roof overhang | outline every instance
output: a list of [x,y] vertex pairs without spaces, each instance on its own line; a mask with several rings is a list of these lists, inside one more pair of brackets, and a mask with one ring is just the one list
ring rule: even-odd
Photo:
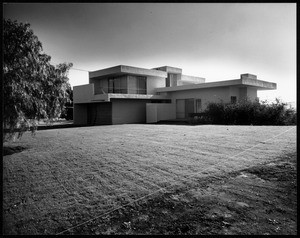
[[273,90],[277,88],[277,87],[276,83],[273,83],[265,81],[252,79],[237,79],[235,80],[231,80],[214,82],[202,83],[198,84],[194,84],[178,86],[168,87],[158,88],[157,87],[156,92],[168,92],[179,91],[190,90],[201,89],[219,87],[228,87],[232,86],[239,87],[254,87],[258,89],[259,90]]
[[178,74],[182,74],[182,70],[183,69],[174,67],[168,66],[164,66],[160,67],[152,68],[155,70],[159,70],[164,71],[168,73]]
[[110,93],[105,95],[107,95],[107,100],[110,101],[112,99],[169,99],[168,97],[160,95],[140,94],[122,94]]
[[120,66],[117,66],[100,70],[96,71],[89,72],[89,78],[101,77],[106,76],[110,76],[129,75],[147,76],[151,76],[158,77],[167,78],[167,72],[162,71],[158,70],[141,68],[129,66],[122,65],[118,65]]

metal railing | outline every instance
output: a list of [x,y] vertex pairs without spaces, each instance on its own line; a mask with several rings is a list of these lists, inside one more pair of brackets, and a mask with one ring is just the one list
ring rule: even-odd
[[97,87],[99,88],[95,88],[95,95],[102,94],[114,93],[119,94],[147,94],[147,90],[146,89],[136,88],[117,88],[101,87]]

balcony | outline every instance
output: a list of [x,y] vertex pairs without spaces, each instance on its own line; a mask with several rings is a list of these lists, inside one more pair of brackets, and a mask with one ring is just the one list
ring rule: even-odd
[[[102,90],[96,90],[99,92],[95,93],[94,86],[94,84],[86,84],[88,85],[74,86],[73,89],[73,94],[74,104],[88,103],[103,102],[108,102],[112,99],[110,98],[119,99],[169,99],[168,97],[159,95],[147,94],[146,89],[134,89],[134,90],[130,88],[123,89],[125,88],[120,88],[117,90],[112,90],[115,92],[109,92],[109,88],[102,88]],[[126,89],[127,93],[123,93]],[[106,94],[105,89],[107,89],[107,93]]]
[[136,94],[146,95],[147,93],[147,89],[143,88],[127,88],[129,87],[123,88],[115,88],[103,87],[99,87],[97,91],[97,92],[93,93],[96,95],[103,94]]

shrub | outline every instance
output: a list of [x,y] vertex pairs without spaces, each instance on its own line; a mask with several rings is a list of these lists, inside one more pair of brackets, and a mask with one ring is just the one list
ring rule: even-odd
[[225,118],[224,119],[225,113],[225,104],[222,102],[218,103],[209,103],[204,113],[208,116],[207,117],[208,123],[217,124],[224,124]]
[[258,102],[260,101],[251,101],[246,99],[233,104],[224,104],[223,102],[215,103],[209,103],[207,107],[201,120],[193,120],[193,124],[204,124],[208,123],[213,124],[236,125],[296,125],[296,111],[293,109],[287,109],[287,104],[282,102],[277,98],[274,103],[269,103],[266,101]]

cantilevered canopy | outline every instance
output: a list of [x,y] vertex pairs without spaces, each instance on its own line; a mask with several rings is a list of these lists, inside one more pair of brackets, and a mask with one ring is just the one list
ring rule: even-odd
[[89,78],[92,78],[104,76],[116,76],[120,75],[129,74],[144,76],[151,76],[167,78],[167,72],[165,72],[158,70],[141,68],[129,66],[122,65],[118,65],[120,66],[117,66],[100,70],[89,72]]
[[277,87],[276,83],[273,83],[265,81],[247,78],[232,80],[214,82],[195,84],[178,86],[168,87],[158,88],[157,87],[156,92],[170,92],[174,91],[191,90],[206,88],[222,87],[229,86],[246,87],[244,86],[254,87],[258,89],[259,90],[273,90],[277,88]]

